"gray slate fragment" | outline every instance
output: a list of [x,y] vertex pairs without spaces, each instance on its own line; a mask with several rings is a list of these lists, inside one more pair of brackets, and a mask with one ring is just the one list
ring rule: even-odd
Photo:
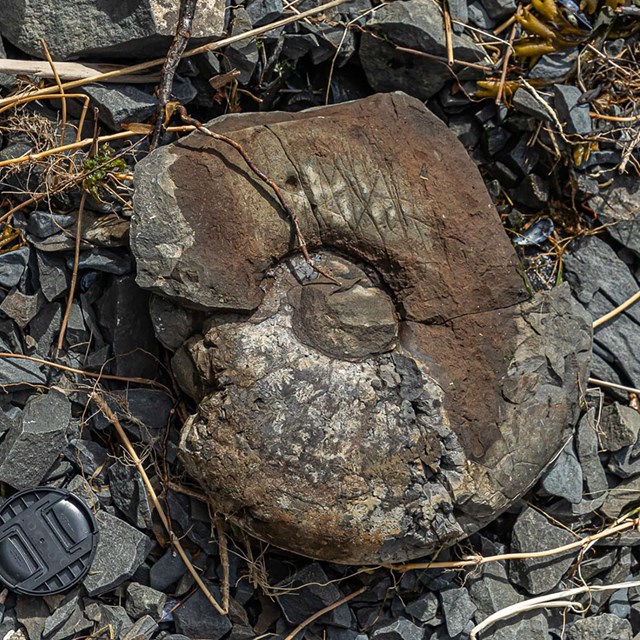
[[481,3],[492,18],[499,20],[509,16],[515,12],[516,8],[514,0],[480,0]]
[[[53,58],[58,60],[82,57],[135,57],[146,58],[164,55],[176,31],[178,12],[175,4],[157,0],[142,2],[135,0],[121,0],[117,2],[96,2],[92,0],[70,0],[62,4],[52,3],[47,0],[4,0],[0,5],[0,33],[24,52],[42,58],[40,38],[44,38]],[[200,0],[191,32],[191,46],[201,44],[221,35],[224,27],[224,4],[216,0]]]
[[[330,582],[320,563],[312,563],[301,569],[288,579],[278,585],[282,587],[303,587],[292,592],[276,597],[286,619],[290,624],[297,625],[304,621],[308,616],[310,611],[317,611],[339,600],[342,596],[337,586]],[[349,628],[351,624],[351,612],[346,604],[333,610],[318,620],[322,622],[340,627]]]
[[166,299],[156,295],[152,295],[150,300],[149,311],[152,321],[156,337],[163,346],[172,351],[176,351],[194,332],[193,319],[193,313],[183,307],[177,305]]
[[[446,55],[446,41],[441,13],[435,3],[407,0],[402,2],[394,2],[381,6],[367,23],[367,29],[379,37],[363,34],[360,49],[360,59],[369,84],[377,91],[383,92],[401,90],[422,100],[426,100],[437,93],[451,77],[442,64],[429,59],[397,52],[391,43],[441,56]],[[454,34],[452,41],[455,59],[478,62],[483,56],[482,52],[468,36]]]
[[18,595],[17,597],[15,611],[20,622],[26,629],[30,640],[41,640],[47,618],[50,616],[50,612],[43,599],[30,596]]
[[606,613],[601,615],[584,618],[576,621],[569,627],[567,635],[567,640],[632,640],[632,629],[629,621],[621,619],[614,615]]
[[[222,616],[214,609],[204,595],[201,590],[196,590],[173,614],[177,632],[192,638],[206,638],[210,640],[219,640],[230,631],[233,626],[228,616]],[[221,594],[218,587],[204,581],[217,601],[221,603]]]
[[[95,248],[90,250],[81,252],[78,264],[79,269],[89,269],[113,274],[121,276],[131,273],[133,270],[133,264],[129,254],[115,251],[103,248]],[[73,269],[73,258],[72,256],[67,259],[67,268]]]
[[640,429],[640,413],[630,407],[615,402],[611,405],[606,406],[602,411],[599,429],[600,440],[603,448],[607,451],[616,451],[636,443]]
[[[599,237],[591,237],[586,239],[570,254],[564,259],[565,274],[574,295],[583,305],[594,320],[608,312],[636,293],[639,286],[625,263],[620,260],[612,248]],[[640,322],[640,309],[636,304],[618,315],[614,321],[600,326],[594,332],[594,356],[592,362],[592,371],[596,377],[614,381],[620,379],[615,369],[620,369],[629,379],[634,386],[640,386],[640,360],[636,357],[640,349],[640,334],[637,329]],[[603,354],[609,354],[615,364],[608,363],[598,352],[599,348]]]
[[[511,581],[526,589],[531,595],[537,595],[549,591],[557,586],[562,576],[572,563],[575,553],[570,552],[549,557],[514,560],[511,565],[509,574]],[[567,531],[553,525],[541,514],[533,508],[526,508],[518,518],[513,528],[512,535],[512,552],[540,551],[566,544],[574,540],[573,536]]]
[[[475,617],[477,623],[481,622],[497,611],[522,601],[524,597],[518,593],[510,583],[503,564],[497,562],[482,566],[480,576],[472,581],[470,587],[470,593],[472,600],[478,607]],[[485,632],[485,640],[512,640],[519,637],[523,640],[548,638],[548,624],[544,613],[538,613],[534,612],[499,622]]]
[[149,640],[155,633],[158,629],[158,625],[154,619],[149,615],[145,615],[136,621],[121,640]]
[[58,256],[48,254],[41,251],[37,251],[37,258],[40,288],[46,299],[50,302],[54,300],[67,290],[70,277],[70,272],[67,268],[64,259]]
[[541,484],[545,491],[552,495],[564,498],[568,501],[574,504],[579,504],[582,499],[583,480],[581,467],[576,455],[573,444],[573,440],[570,440],[554,461],[545,472],[541,480]]
[[130,84],[111,84],[107,86],[100,84],[89,84],[82,89],[90,98],[91,105],[98,108],[100,120],[113,130],[119,131],[122,124],[134,122],[143,122],[153,115],[155,108],[155,101],[153,96]]
[[[238,82],[242,84],[248,83],[258,62],[259,52],[254,39],[246,39],[230,45],[226,48],[224,61],[226,70],[236,69],[241,73],[238,77]],[[232,36],[247,32],[252,29],[252,20],[247,11],[240,7],[236,7],[233,13],[233,17]]]
[[30,323],[28,328],[28,332],[35,342],[36,355],[47,357],[56,335],[60,330],[62,315],[62,311],[60,303],[55,302],[45,305]]
[[152,546],[151,540],[145,535],[118,518],[100,510],[96,515],[96,520],[99,528],[100,536],[96,553],[91,569],[83,583],[90,596],[100,595],[110,591],[133,575],[136,570],[144,561]]
[[529,79],[561,80],[570,72],[577,60],[578,49],[563,51],[542,56],[529,73]]
[[187,570],[182,559],[178,553],[169,548],[151,567],[150,572],[150,586],[160,591],[165,591],[185,574]]
[[64,448],[67,442],[67,432],[71,416],[71,405],[64,394],[52,389],[48,394],[31,396],[27,402],[20,421],[9,432],[0,446],[0,481],[5,482],[16,489],[27,489],[38,485]]
[[436,615],[438,608],[438,600],[436,596],[433,592],[427,592],[414,601],[408,604],[405,608],[405,612],[410,616],[424,623],[432,620]]
[[600,511],[609,518],[616,519],[634,506],[637,502],[640,489],[640,476],[635,476],[622,481],[618,484],[612,487],[610,492],[606,497],[603,503],[600,507]]
[[15,288],[7,294],[0,304],[0,309],[5,315],[14,320],[20,329],[24,329],[29,322],[33,319],[40,309],[44,298],[40,292],[32,295],[27,295]]
[[477,608],[476,604],[472,601],[467,589],[463,587],[455,589],[449,589],[444,591],[440,594],[444,616],[448,632],[452,636],[456,636],[462,632],[472,618]]
[[283,12],[283,4],[282,0],[248,0],[246,8],[246,12],[253,27],[258,27],[274,21],[280,18]]
[[586,490],[587,496],[591,501],[603,500],[608,488],[608,482],[599,457],[599,444],[596,429],[596,418],[595,409],[590,409],[581,419],[578,425],[576,436],[576,446],[578,458],[582,469],[582,475]]
[[75,224],[76,216],[50,213],[45,211],[36,211],[28,215],[26,230],[30,234],[36,235],[40,238],[46,238],[58,233],[63,229],[67,229]]
[[123,513],[129,523],[141,529],[152,529],[152,516],[147,491],[140,475],[136,468],[116,460],[109,468],[110,483],[109,484],[114,505]]
[[70,480],[66,486],[67,490],[73,493],[84,501],[92,509],[98,506],[98,500],[89,483],[82,475],[76,475]]
[[617,223],[607,228],[607,233],[624,246],[640,257],[640,183],[634,175],[617,175],[611,186],[598,192],[595,196],[590,199],[589,204],[597,213],[600,220],[604,223]]
[[96,623],[97,628],[103,628],[110,625],[113,630],[115,638],[121,638],[133,626],[133,622],[129,617],[124,608],[120,606],[112,606],[104,604],[100,602],[88,602],[85,599],[85,615]]
[[128,584],[125,608],[128,614],[131,618],[136,620],[146,615],[151,617],[155,620],[160,620],[167,599],[167,595],[150,587],[134,582]]
[[12,251],[0,255],[0,286],[8,289],[18,284],[25,270],[29,260],[30,250],[27,246],[22,248]]
[[392,623],[385,622],[375,628],[371,635],[372,640],[422,640],[424,637],[424,629],[416,625],[408,619],[402,617]]
[[582,95],[582,91],[577,86],[563,85],[556,84],[554,87],[554,104],[560,120],[565,124],[565,131],[569,133],[574,133],[583,135],[591,133],[592,127],[591,118],[589,114],[589,104],[577,104]]
[[541,120],[549,122],[552,120],[549,110],[542,105],[538,99],[526,88],[519,88],[516,91],[512,99],[512,104],[515,109],[521,112]]

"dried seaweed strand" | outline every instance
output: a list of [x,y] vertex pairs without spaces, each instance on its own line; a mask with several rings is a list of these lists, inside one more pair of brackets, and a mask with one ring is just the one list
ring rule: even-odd
[[227,136],[207,129],[201,122],[189,116],[185,108],[180,105],[177,110],[183,122],[194,127],[203,134],[214,139],[222,142],[234,148],[241,156],[251,171],[263,182],[269,186],[274,193],[280,205],[285,212],[293,226],[300,251],[305,259],[315,271],[325,277],[338,286],[342,286],[342,283],[313,262],[309,254],[306,241],[300,227],[298,216],[288,205],[285,200],[281,190],[276,183],[257,167],[249,157],[244,149],[238,142]]

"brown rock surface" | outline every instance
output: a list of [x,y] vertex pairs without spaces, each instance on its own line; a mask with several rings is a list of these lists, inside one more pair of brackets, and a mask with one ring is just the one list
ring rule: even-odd
[[292,551],[337,562],[372,563],[416,557],[460,539],[486,523],[530,487],[558,449],[577,416],[580,383],[585,381],[590,349],[590,322],[563,286],[528,301],[513,252],[477,170],[456,138],[418,101],[401,94],[387,94],[306,112],[233,115],[210,124],[240,142],[261,169],[282,186],[316,260],[342,283],[339,287],[317,274],[298,255],[290,224],[265,186],[254,177],[233,150],[198,133],[154,153],[136,168],[135,212],[131,232],[140,285],[194,310],[201,329],[176,352],[173,367],[183,387],[202,403],[185,426],[180,447],[187,468],[209,492],[214,507],[254,535]]

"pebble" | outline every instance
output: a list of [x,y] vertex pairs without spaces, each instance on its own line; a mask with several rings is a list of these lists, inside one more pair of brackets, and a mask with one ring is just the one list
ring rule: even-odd
[[110,489],[113,503],[124,516],[129,523],[141,529],[151,529],[153,524],[151,509],[147,492],[139,472],[135,467],[117,460],[109,467]]
[[0,446],[0,479],[15,489],[25,489],[37,486],[63,450],[67,443],[67,432],[71,417],[71,405],[64,394],[54,389],[45,394],[31,396],[26,404],[19,423],[11,429]]
[[574,622],[569,626],[567,634],[567,640],[632,640],[632,630],[629,621],[620,618],[609,613],[605,613],[600,615],[580,619]]
[[150,587],[133,582],[128,585],[126,592],[126,600],[125,609],[127,613],[132,619],[137,620],[143,616],[151,616],[155,621],[161,618],[167,598],[165,594]]
[[554,87],[554,104],[560,121],[564,123],[566,132],[584,135],[591,133],[592,127],[588,104],[579,104],[579,101],[582,96],[582,91],[577,87],[569,85],[562,85],[556,84]]
[[436,596],[433,592],[428,592],[409,604],[405,608],[406,614],[424,623],[428,622],[434,619],[438,610],[438,600]]
[[22,248],[2,254],[0,254],[0,287],[9,289],[18,285],[24,273],[29,261],[30,250],[27,246]]
[[92,568],[83,583],[89,595],[94,596],[112,591],[115,587],[131,577],[139,566],[143,563],[151,548],[151,541],[147,536],[118,518],[103,511],[99,511],[96,515],[100,535],[97,549]]
[[[575,538],[571,533],[552,524],[544,516],[534,509],[529,507],[520,514],[513,528],[512,535],[512,552],[519,552],[540,551],[560,546],[572,542]],[[512,581],[523,588],[531,595],[537,595],[551,590],[557,586],[560,580],[573,561],[575,553],[570,552],[554,556],[553,562],[546,558],[531,558],[515,560],[511,563],[509,576]]]
[[574,504],[578,504],[582,501],[583,478],[583,472],[575,452],[572,439],[571,439],[545,472],[541,479],[541,484],[545,491],[552,495],[563,498]]
[[17,325],[20,329],[24,329],[27,325],[35,316],[41,308],[43,301],[43,297],[41,293],[37,293],[32,295],[27,295],[16,289],[14,289],[7,294],[0,304],[0,310],[8,317],[15,321]]
[[452,636],[456,636],[464,630],[477,609],[477,605],[472,601],[467,589],[463,587],[455,589],[450,589],[442,591],[440,595],[445,620],[448,633]]
[[[211,604],[199,588],[173,613],[176,628],[178,632],[192,638],[207,638],[207,640],[219,640],[232,629],[232,624],[228,616],[220,615]],[[222,602],[220,590],[210,583],[204,582],[218,603]]]
[[611,451],[617,451],[625,447],[635,444],[638,439],[638,435],[640,431],[640,413],[628,406],[622,405],[615,401],[614,403],[603,408],[599,428],[600,441],[604,450]]
[[[512,98],[512,104],[514,108],[523,113],[544,121],[549,122],[552,120],[549,108],[544,106],[537,97],[532,94],[527,88],[518,88]],[[538,95],[541,95],[539,91]]]
[[[165,552],[151,567],[150,572],[150,586],[160,591],[166,591],[186,574],[187,569],[180,555],[172,549],[168,548]],[[191,555],[187,553],[188,558]]]

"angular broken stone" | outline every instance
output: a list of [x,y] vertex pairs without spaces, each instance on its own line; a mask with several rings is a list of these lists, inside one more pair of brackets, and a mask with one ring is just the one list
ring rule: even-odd
[[640,429],[640,413],[631,407],[614,402],[613,404],[606,407],[602,410],[600,428],[600,438],[603,449],[607,451],[616,451],[636,443]]
[[11,428],[0,446],[0,481],[5,482],[16,489],[25,489],[37,486],[63,450],[67,442],[67,431],[71,416],[71,404],[63,393],[53,390],[46,394],[31,396],[26,405],[19,422]]
[[110,591],[133,575],[136,570],[144,561],[152,546],[151,540],[146,536],[120,519],[100,510],[96,515],[100,535],[96,554],[90,571],[83,583],[90,596],[100,595]]
[[563,285],[527,301],[516,257],[475,166],[450,131],[418,101],[398,92],[299,113],[240,114],[222,118],[209,125],[239,141],[260,169],[281,186],[316,263],[338,283],[316,272],[301,256],[291,254],[296,245],[289,221],[270,192],[254,177],[234,150],[199,133],[159,149],[137,165],[131,235],[139,285],[208,317],[200,334],[192,336],[174,358],[177,378],[202,404],[184,428],[180,452],[189,472],[201,482],[215,509],[257,537],[307,556],[348,563],[398,561],[422,555],[460,539],[487,523],[527,490],[565,442],[578,415],[579,384],[585,384],[590,352],[590,320]]
[[152,588],[132,581],[127,588],[127,596],[125,608],[128,614],[132,619],[137,620],[143,616],[147,615],[158,621],[161,618],[163,609],[168,597],[163,593]]
[[[171,2],[156,0],[141,3],[136,0],[121,0],[115,3],[97,3],[86,0],[70,0],[63,4],[51,3],[47,0],[4,0],[0,5],[0,33],[13,44],[26,53],[43,59],[43,53],[40,38],[44,39],[53,58],[58,60],[82,57],[148,57],[164,55],[176,31],[178,15],[178,6]],[[217,0],[201,0],[198,4],[191,33],[191,46],[208,41],[222,34],[224,26],[224,3]]]

